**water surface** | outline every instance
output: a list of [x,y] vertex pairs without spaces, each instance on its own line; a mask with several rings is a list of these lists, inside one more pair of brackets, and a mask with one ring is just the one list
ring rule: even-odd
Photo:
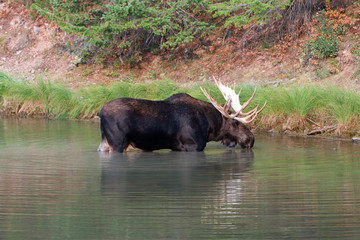
[[251,151],[236,150],[230,151],[222,147],[220,143],[210,143],[202,153],[184,153],[164,151],[150,153],[134,152],[123,154],[98,154],[96,150],[100,141],[98,124],[93,122],[66,121],[56,120],[0,118],[0,239],[7,239],[358,239],[360,235],[360,194],[359,190],[360,174],[360,146],[347,141],[336,141],[327,139],[261,135],[256,136],[255,148]]

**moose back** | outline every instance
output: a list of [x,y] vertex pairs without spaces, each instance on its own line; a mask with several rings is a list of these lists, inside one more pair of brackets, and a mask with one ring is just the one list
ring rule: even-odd
[[[237,143],[243,148],[252,148],[254,144],[254,136],[250,130],[236,117],[231,118],[231,114],[235,115],[225,106],[222,112],[218,109],[220,105],[214,107],[214,103],[210,103],[194,98],[189,95],[181,92],[161,101],[153,101],[140,99],[126,98],[119,98],[106,103],[101,110],[99,115],[100,119],[101,141],[98,151],[122,152],[130,146],[146,151],[151,151],[161,149],[170,149],[176,151],[202,151],[206,146],[207,142],[212,141],[220,141],[225,145],[229,147],[235,147]],[[228,100],[225,105],[229,105]],[[255,115],[259,112],[255,110]]]

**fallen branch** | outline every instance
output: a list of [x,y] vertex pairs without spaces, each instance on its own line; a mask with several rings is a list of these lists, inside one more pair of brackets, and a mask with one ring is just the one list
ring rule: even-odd
[[306,120],[307,120],[311,123],[319,127],[321,126],[313,120],[307,117]]
[[337,126],[326,126],[320,129],[316,129],[308,133],[307,135],[312,135],[321,134],[327,132],[333,131],[336,130]]

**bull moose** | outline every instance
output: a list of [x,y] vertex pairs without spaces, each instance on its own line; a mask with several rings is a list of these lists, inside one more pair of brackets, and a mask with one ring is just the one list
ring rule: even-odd
[[126,98],[119,98],[111,101],[105,104],[99,113],[101,134],[101,141],[98,151],[122,152],[130,146],[146,151],[151,151],[161,149],[170,149],[176,151],[202,151],[206,146],[207,142],[212,141],[221,141],[225,146],[234,147],[238,144],[243,148],[252,148],[254,144],[254,135],[244,124],[250,123],[264,109],[266,102],[261,109],[257,110],[259,105],[247,113],[243,113],[243,109],[248,106],[255,94],[256,88],[248,101],[241,105],[239,99],[240,91],[237,95],[234,90],[224,85],[219,81],[214,78],[216,84],[227,102],[223,106],[213,99],[209,93],[200,87],[205,96],[207,97],[210,103],[192,97],[186,93],[175,94],[164,100],[160,101],[153,101],[140,99]]

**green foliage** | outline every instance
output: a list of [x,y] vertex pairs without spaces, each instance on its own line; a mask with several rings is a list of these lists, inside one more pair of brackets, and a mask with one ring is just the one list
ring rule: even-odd
[[5,74],[1,72],[0,73],[0,97],[2,97],[10,87],[10,86],[13,82],[13,80]]
[[[30,84],[25,81],[15,81],[4,74],[0,72],[0,97],[3,101],[15,103],[15,112],[23,106],[29,106],[30,113],[34,112],[31,107],[35,108],[41,105],[43,110],[42,114],[50,117],[65,118],[90,118],[96,116],[99,111],[104,104],[109,101],[121,97],[127,97],[157,100],[165,99],[175,93],[186,92],[196,98],[208,101],[201,91],[200,86],[211,92],[212,97],[222,103],[226,102],[214,83],[206,82],[193,84],[186,87],[181,87],[169,80],[155,81],[151,81],[147,83],[131,83],[131,81],[123,81],[114,83],[108,86],[93,86],[72,91],[64,86],[45,81],[41,79],[35,84]],[[263,116],[279,116],[304,120],[308,118],[318,119],[318,115],[324,121],[346,125],[360,120],[360,95],[354,91],[332,87],[321,88],[313,86],[293,86],[288,88],[282,87],[275,88],[267,87],[258,87],[255,97],[247,109],[251,110],[258,104],[262,105],[267,99],[268,103],[261,115]],[[254,90],[254,86],[236,86],[237,93],[242,88],[240,99],[242,103],[249,99]]]
[[352,91],[331,87],[333,88],[328,88],[326,92],[323,92],[324,100],[328,106],[327,110],[329,114],[334,117],[338,123],[346,125],[350,123],[355,120],[359,120],[360,114],[360,100],[359,95]]
[[[221,29],[227,28],[225,36],[230,36],[234,29],[246,27],[246,31],[240,41],[246,41],[247,37],[253,40],[251,36],[261,36],[263,32],[270,36],[274,29],[280,34],[287,31],[295,36],[300,33],[292,30],[299,30],[307,20],[312,18],[313,14],[319,10],[319,6],[326,6],[326,12],[334,12],[329,6],[336,1],[308,0],[269,0],[265,1],[253,0],[166,0],[159,1],[145,0],[117,0],[113,1],[103,0],[34,0],[31,9],[57,23],[63,30],[74,35],[79,39],[84,40],[81,44],[75,43],[75,50],[71,47],[81,59],[81,63],[95,63],[101,65],[124,65],[132,67],[136,66],[145,59],[148,53],[155,54],[166,52],[171,61],[176,57],[176,53],[181,54],[183,49],[188,48],[197,48],[196,44],[205,40],[216,28]],[[304,46],[305,54],[310,57],[324,58],[337,55],[339,45],[337,36],[343,33],[343,24],[339,15],[330,17],[323,12],[315,17],[318,23],[315,36],[308,40]]]
[[133,66],[142,61],[146,52],[157,53],[182,47],[200,37],[207,37],[215,28],[214,24],[215,20],[221,20],[225,27],[235,26],[240,28],[249,23],[253,22],[260,24],[281,18],[283,10],[293,2],[289,0],[276,0],[264,1],[242,0],[218,1],[198,0],[194,1],[186,0],[167,0],[163,1],[141,0],[119,0],[115,1],[95,0],[80,1],[76,0],[35,0],[32,9],[54,21],[65,31],[85,39],[87,43],[83,50],[82,57],[97,63],[116,62],[127,65]]
[[317,58],[322,59],[329,57],[336,57],[339,49],[339,44],[338,35],[341,35],[343,32],[343,26],[340,24],[335,25],[333,21],[327,19],[325,13],[326,12],[319,12],[316,16],[316,20],[318,23],[314,36],[305,43],[304,47],[304,51],[309,55]]
[[314,87],[308,86],[303,87],[293,87],[288,89],[284,88],[280,88],[274,89],[270,95],[271,99],[269,99],[269,108],[273,109],[269,111],[285,114],[287,116],[295,116],[299,118],[303,119],[309,115],[313,109],[317,108],[319,103],[318,99],[319,99],[318,93]]
[[96,115],[104,104],[109,101],[121,97],[128,97],[149,99],[158,100],[164,99],[175,93],[183,90],[173,82],[169,80],[157,81],[152,81],[148,83],[144,83],[118,82],[106,87],[104,86],[95,86],[79,89],[74,92],[62,85],[49,82],[40,79],[34,84],[30,84],[26,81],[15,81],[6,75],[0,72],[0,98],[17,104],[16,108],[20,108],[24,104],[36,107],[40,104],[45,111],[41,113],[50,117],[67,118],[90,118]]
[[32,8],[52,20],[57,22],[62,29],[69,33],[76,34],[85,38],[89,44],[93,45],[92,56],[96,52],[101,60],[103,55],[115,61],[118,59],[121,63],[132,65],[141,61],[144,53],[159,49],[172,49],[190,42],[196,37],[203,36],[209,33],[214,27],[209,23],[203,21],[199,18],[207,8],[206,0],[188,1],[182,1],[120,0],[109,3],[108,1],[87,1],[69,0],[65,2],[58,0],[50,0],[51,8],[42,7],[38,4],[33,4]]
[[289,0],[278,0],[260,1],[238,0],[231,0],[229,1],[223,1],[219,3],[213,4],[210,6],[210,10],[214,12],[214,17],[225,17],[225,21],[224,26],[235,26],[241,28],[245,25],[253,22],[257,24],[262,24],[266,23],[270,19],[274,20],[278,19],[282,17],[281,11],[293,3]]
[[47,104],[49,108],[49,114],[50,112],[52,116],[54,116],[58,118],[64,118],[69,117],[67,113],[68,113],[69,109],[75,108],[74,107],[76,103],[73,98],[72,92],[66,87],[62,85],[58,84],[56,85],[52,84],[52,86]]

